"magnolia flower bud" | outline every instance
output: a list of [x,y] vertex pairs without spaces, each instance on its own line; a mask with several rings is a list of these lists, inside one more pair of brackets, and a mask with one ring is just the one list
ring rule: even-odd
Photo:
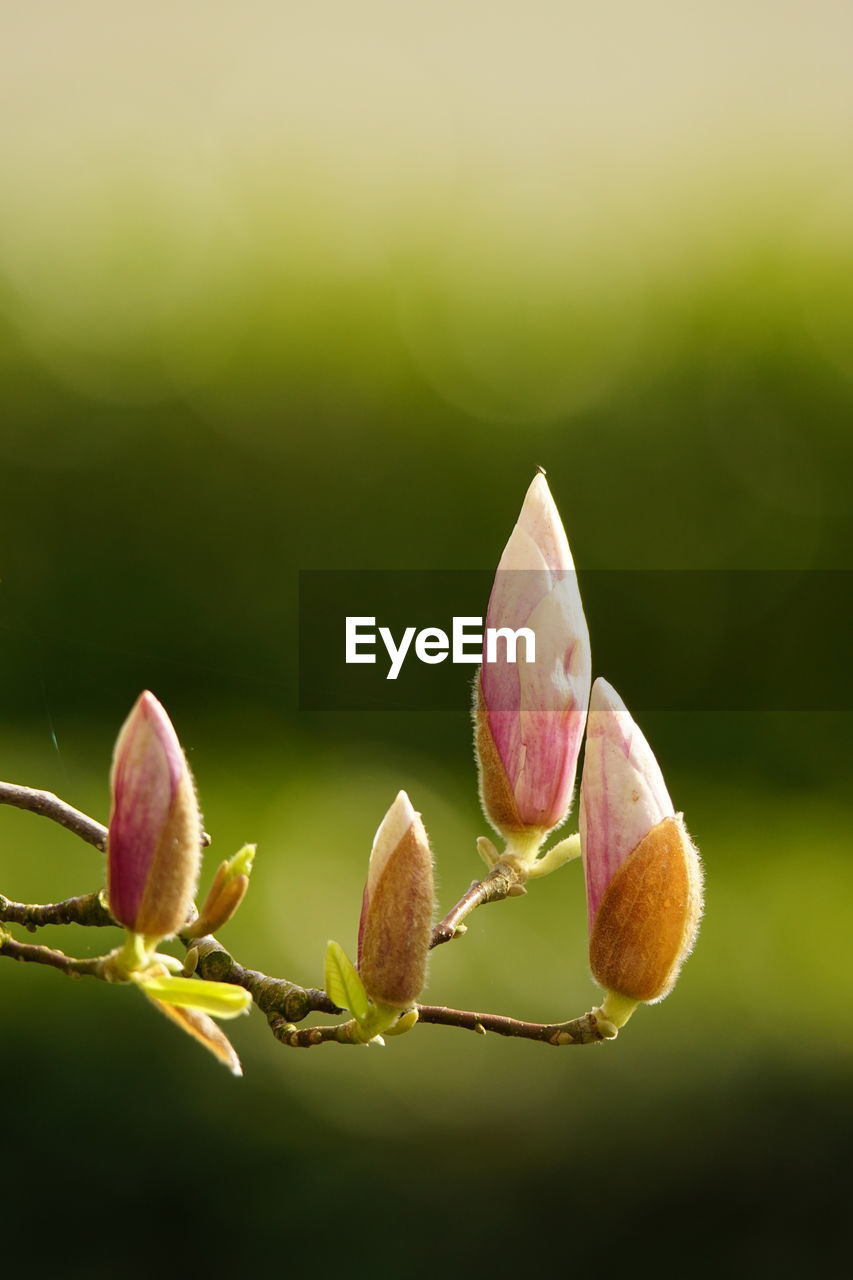
[[111,912],[118,921],[134,933],[154,941],[176,934],[190,915],[200,864],[201,846],[201,821],[192,779],[176,733],[163,707],[150,692],[141,694],[116,740],[111,778],[112,803],[107,850],[107,895]]
[[430,945],[434,899],[432,859],[427,836],[419,815],[414,810],[406,793],[400,791],[374,837],[360,920],[358,944],[358,971],[368,994],[374,1001],[396,1008],[405,1008],[416,999],[425,982],[427,956]]
[[605,990],[630,1002],[656,1002],[668,994],[695,939],[702,907],[702,877],[698,854],[684,827],[681,814],[676,815],[655,757],[618,695],[603,679],[597,679],[592,689],[580,801],[579,822],[586,881],[590,935],[590,963],[594,978]]
[[591,667],[589,637],[567,538],[543,474],[538,474],[530,485],[517,523],[502,556],[490,598],[486,628],[529,629],[535,635],[535,661],[524,661],[524,638],[516,644],[516,662],[509,661],[509,646],[497,643],[490,662],[488,648],[478,678],[475,711],[476,743],[483,808],[492,825],[510,839],[514,833],[535,831],[541,834],[559,825],[569,813],[589,694]]

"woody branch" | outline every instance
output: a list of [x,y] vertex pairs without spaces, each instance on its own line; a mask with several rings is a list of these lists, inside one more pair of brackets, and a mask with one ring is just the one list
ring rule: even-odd
[[[275,1037],[289,1047],[311,1047],[323,1043],[357,1043],[348,1036],[348,1023],[299,1029],[295,1025],[313,1012],[342,1013],[326,993],[242,966],[214,936],[198,938],[181,937],[187,951],[187,966],[196,976],[209,981],[230,983],[246,990],[266,1018]],[[531,1023],[503,1015],[466,1011],[443,1006],[418,1004],[419,1022],[537,1041],[555,1046],[592,1043],[606,1039],[592,1012],[567,1022],[548,1024]],[[20,904],[0,895],[0,923],[17,924],[33,931],[45,926],[74,924],[89,927],[104,927],[116,924],[98,891],[52,904]],[[51,793],[0,781],[0,802],[51,819],[102,851],[106,846],[108,829]],[[79,959],[44,945],[19,942],[0,926],[0,955],[20,962],[42,964],[73,977],[105,978],[101,957]],[[513,884],[506,875],[494,872],[472,886],[433,931],[433,947],[458,934],[461,921],[479,905],[506,897]]]

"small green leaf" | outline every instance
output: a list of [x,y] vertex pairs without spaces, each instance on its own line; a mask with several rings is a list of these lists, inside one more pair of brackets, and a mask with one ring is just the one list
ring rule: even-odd
[[337,1004],[351,1011],[359,1023],[367,1018],[369,1010],[368,996],[361,979],[352,963],[338,943],[329,940],[325,960],[324,978],[326,993]]
[[228,861],[229,873],[230,876],[243,875],[249,876],[251,874],[253,863],[257,848],[257,844],[246,844]]
[[133,980],[150,998],[178,1007],[186,1007],[221,1018],[233,1018],[247,1011],[251,1004],[251,994],[237,985],[202,980],[191,977],[177,977],[165,974],[141,974],[134,975]]

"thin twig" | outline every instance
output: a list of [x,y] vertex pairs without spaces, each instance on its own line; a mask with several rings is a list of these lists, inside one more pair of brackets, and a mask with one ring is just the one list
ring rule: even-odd
[[66,828],[88,843],[102,851],[106,849],[107,828],[60,799],[52,793],[0,781],[0,804],[5,804],[46,817]]
[[[57,797],[54,793],[0,781],[0,804],[5,804],[49,818],[101,851],[105,851],[108,831],[106,827]],[[201,843],[204,848],[210,844],[210,836],[204,831],[201,836]]]
[[92,927],[117,926],[116,922],[105,905],[99,892],[66,899],[56,904],[27,904],[14,902],[0,895],[0,922],[20,924],[33,933],[42,926],[75,924]]
[[[538,1041],[556,1047],[597,1043],[614,1037],[603,1032],[594,1010],[570,1021],[553,1024],[541,1024],[522,1021],[502,1015],[475,1012],[430,1005],[417,1005],[418,1022],[466,1029],[482,1035],[492,1032],[502,1036]],[[288,1047],[309,1048],[326,1043],[363,1044],[356,1034],[356,1024],[352,1021],[339,1025],[298,1028],[283,1018],[277,1017],[269,1020],[273,1033],[280,1042]]]
[[[298,1029],[295,1024],[312,1012],[343,1013],[320,989],[305,989],[284,979],[275,978],[239,965],[225,948],[210,936],[193,944],[190,950],[197,975],[207,980],[228,982],[246,989],[264,1014],[276,1039],[288,1047],[308,1048],[325,1043],[357,1044],[362,1042],[352,1034],[355,1025],[351,1022]],[[484,1034],[490,1031],[503,1036],[539,1041],[555,1046],[595,1043],[607,1038],[597,1023],[595,1011],[575,1019],[555,1024],[530,1023],[503,1015],[460,1010],[444,1006],[416,1005],[420,1023],[449,1026]],[[104,979],[103,957],[78,959],[44,946],[18,942],[0,928],[0,955],[23,962],[43,964],[56,969],[71,977],[91,976]]]
[[34,963],[50,966],[73,978],[84,976],[91,976],[103,979],[103,956],[81,959],[68,956],[61,951],[39,945],[18,942],[0,928],[0,956],[5,956],[21,962]]
[[522,1021],[507,1016],[454,1009],[442,1006],[418,1005],[419,1022],[456,1027],[469,1030],[479,1034],[491,1032],[504,1036],[540,1041],[555,1046],[595,1043],[611,1037],[604,1035],[599,1027],[594,1011],[587,1013],[578,1018],[555,1024],[541,1024]]
[[498,901],[524,892],[523,883],[523,874],[514,862],[501,860],[482,880],[474,882],[456,904],[434,928],[430,944],[432,948],[447,942],[464,932],[459,925],[479,906]]
[[[213,936],[181,938],[187,949],[188,970],[207,980],[231,983],[248,990],[279,1042],[292,1047],[310,1047],[324,1043],[360,1044],[353,1021],[299,1029],[294,1025],[315,1011],[335,1015],[344,1013],[321,989],[308,988],[243,967]],[[443,1006],[417,1005],[420,1022],[543,1042],[554,1046],[595,1043],[610,1037],[597,1021],[595,1010],[565,1023],[533,1024],[502,1015],[460,1010]],[[111,925],[116,923],[97,893],[44,905],[14,903],[0,895],[0,919],[32,929],[47,924]],[[474,883],[433,931],[431,946],[438,946],[462,932],[462,922],[477,907],[523,891],[524,873],[509,858],[498,863],[483,880]],[[54,820],[99,849],[104,849],[108,830],[51,793],[0,782],[0,801]],[[105,979],[103,957],[78,959],[44,946],[19,942],[0,927],[0,956],[50,966],[72,977],[90,976]]]

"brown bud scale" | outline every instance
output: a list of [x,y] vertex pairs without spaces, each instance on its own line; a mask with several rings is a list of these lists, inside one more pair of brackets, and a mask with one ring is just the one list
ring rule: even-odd
[[174,1006],[159,1000],[152,999],[151,1002],[165,1015],[202,1044],[224,1065],[235,1075],[242,1075],[240,1060],[230,1041],[212,1019],[201,1011],[188,1007]]
[[698,857],[679,816],[665,818],[648,833],[615,874],[602,899],[590,940],[590,964],[594,978],[606,990],[616,992],[639,1002],[652,1002],[667,995],[694,940],[701,909],[701,872]]
[[[424,986],[431,933],[434,896],[431,865],[422,848],[414,829],[409,827],[387,864],[370,896],[368,922],[364,932],[359,971],[368,993],[374,998],[392,1006],[404,1008],[414,1001]],[[412,867],[421,868],[421,873],[413,876]]]
[[476,755],[478,763],[480,796],[483,808],[490,822],[500,833],[525,832],[527,828],[518,813],[514,794],[507,777],[505,767],[495,744],[482,692],[481,673],[478,672],[475,690],[474,714]]

